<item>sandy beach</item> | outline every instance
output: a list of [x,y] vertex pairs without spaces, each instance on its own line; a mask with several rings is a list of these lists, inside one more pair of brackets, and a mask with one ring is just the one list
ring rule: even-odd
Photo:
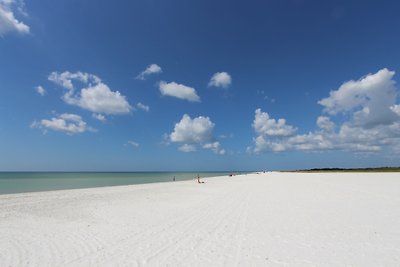
[[243,175],[203,179],[204,184],[197,184],[194,180],[190,181],[83,189],[4,195],[0,195],[0,266],[400,266],[400,173],[272,173]]

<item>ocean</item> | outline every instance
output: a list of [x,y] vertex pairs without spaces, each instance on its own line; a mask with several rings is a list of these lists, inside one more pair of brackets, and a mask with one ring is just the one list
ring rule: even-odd
[[0,172],[0,194],[5,194],[29,192],[45,191],[69,189],[87,188],[108,186],[125,185],[150,183],[163,182],[172,182],[174,176],[177,181],[189,180],[197,178],[197,174],[201,177],[208,177],[229,175],[231,172]]

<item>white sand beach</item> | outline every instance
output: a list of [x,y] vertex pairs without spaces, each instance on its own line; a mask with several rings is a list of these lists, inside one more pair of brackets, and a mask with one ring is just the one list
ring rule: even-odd
[[328,174],[286,173],[254,174],[203,179],[205,184],[197,184],[195,180],[178,182],[17,194],[0,196],[0,266],[400,266],[400,173],[332,173]]

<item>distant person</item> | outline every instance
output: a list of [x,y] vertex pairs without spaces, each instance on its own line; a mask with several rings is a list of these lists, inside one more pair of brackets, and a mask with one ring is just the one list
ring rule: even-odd
[[176,180],[174,175],[173,180],[174,182]]
[[205,183],[202,181],[200,181],[200,177],[201,176],[197,175],[197,182],[200,183]]

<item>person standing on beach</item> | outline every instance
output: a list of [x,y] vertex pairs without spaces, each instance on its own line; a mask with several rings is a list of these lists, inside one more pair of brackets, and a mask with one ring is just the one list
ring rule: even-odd
[[175,175],[173,178],[173,181],[175,181]]

